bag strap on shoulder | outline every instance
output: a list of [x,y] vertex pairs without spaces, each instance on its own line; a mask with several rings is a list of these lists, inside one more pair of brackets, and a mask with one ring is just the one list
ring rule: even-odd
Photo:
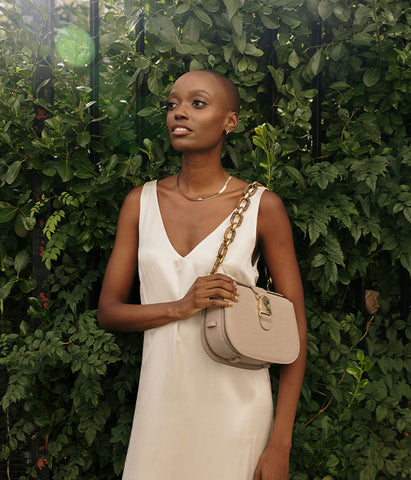
[[250,199],[255,193],[260,185],[258,182],[253,182],[246,187],[231,216],[230,221],[230,226],[226,229],[223,240],[220,246],[213,266],[209,274],[215,274],[225,257],[229,246],[235,238],[237,228],[240,226],[243,220],[244,213],[248,208],[250,203]]

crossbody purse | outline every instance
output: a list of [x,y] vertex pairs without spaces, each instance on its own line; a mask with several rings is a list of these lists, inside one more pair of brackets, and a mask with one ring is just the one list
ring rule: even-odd
[[[255,369],[268,368],[272,363],[285,364],[291,363],[298,357],[300,345],[298,331],[294,309],[292,302],[280,294],[251,285],[238,284],[239,296],[239,301],[230,307],[213,307],[202,310],[201,340],[205,351],[213,360],[223,364],[246,369]],[[244,213],[250,205],[250,199],[258,189],[259,184],[255,181],[245,189],[230,219],[230,224],[225,233],[214,264],[209,274],[215,274],[227,254],[228,248],[235,238],[237,228],[241,225]]]

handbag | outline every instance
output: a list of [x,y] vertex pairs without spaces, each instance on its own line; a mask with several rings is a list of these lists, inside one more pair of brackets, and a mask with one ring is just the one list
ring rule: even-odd
[[[255,369],[268,368],[272,363],[286,364],[291,363],[298,357],[300,345],[298,331],[294,309],[292,302],[282,295],[256,286],[238,284],[239,296],[239,301],[230,307],[213,307],[202,310],[201,338],[203,347],[208,356],[219,363],[245,369]],[[230,224],[225,233],[214,264],[210,274],[214,274],[223,261],[229,246],[234,239],[237,228],[242,224],[243,216],[250,203],[250,198],[257,190],[259,184],[255,181],[245,189],[230,219]]]

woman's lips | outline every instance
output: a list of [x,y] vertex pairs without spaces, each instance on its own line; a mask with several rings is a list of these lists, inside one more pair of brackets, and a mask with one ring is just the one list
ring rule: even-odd
[[183,126],[172,127],[171,131],[173,135],[177,135],[177,136],[189,134],[192,131],[188,128]]

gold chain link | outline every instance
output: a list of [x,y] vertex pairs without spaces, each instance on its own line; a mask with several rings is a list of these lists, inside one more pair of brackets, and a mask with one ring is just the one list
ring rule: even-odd
[[231,216],[230,221],[230,225],[225,232],[223,241],[219,248],[215,262],[209,274],[215,274],[225,257],[229,246],[235,238],[236,229],[242,224],[244,212],[248,209],[250,202],[250,198],[257,190],[260,184],[257,182],[253,182],[252,184],[248,185],[244,191],[242,196],[238,202],[236,207]]

